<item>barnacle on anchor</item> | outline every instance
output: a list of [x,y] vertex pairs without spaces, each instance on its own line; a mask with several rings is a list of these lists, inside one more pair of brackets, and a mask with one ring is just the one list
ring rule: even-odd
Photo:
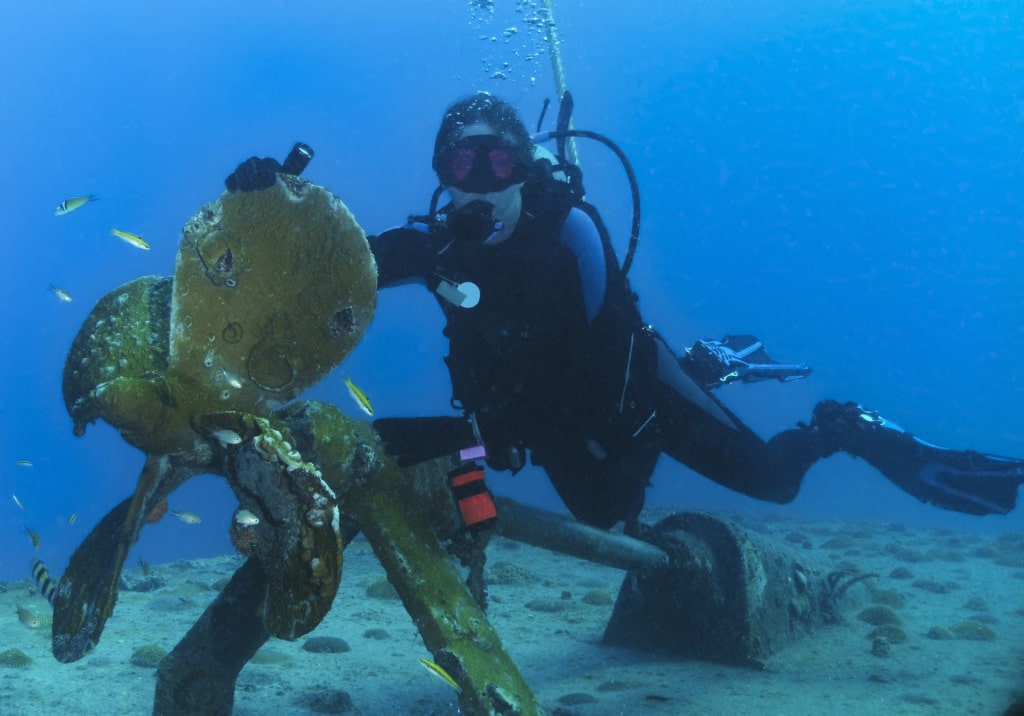
[[322,473],[315,464],[305,461],[302,456],[285,437],[282,432],[272,427],[270,421],[259,417],[255,417],[256,424],[260,427],[261,432],[253,438],[253,446],[263,459],[272,462],[282,462],[288,471],[301,470],[308,472],[318,478],[322,478]]

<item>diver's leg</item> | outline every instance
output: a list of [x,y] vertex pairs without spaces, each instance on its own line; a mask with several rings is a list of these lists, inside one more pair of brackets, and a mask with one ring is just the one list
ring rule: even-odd
[[581,439],[566,441],[550,450],[534,449],[532,454],[534,464],[543,466],[557,492],[570,512],[580,521],[606,530],[622,520],[628,524],[635,521],[643,507],[645,490],[661,451],[653,442],[638,442],[622,454],[612,457],[603,453],[603,449],[594,442]]
[[805,472],[818,460],[841,451],[865,460],[903,490],[923,501],[948,510],[972,514],[1005,514],[1015,508],[1018,488],[1024,481],[1024,460],[967,451],[950,450],[927,443],[859,405],[826,400],[815,406],[812,423],[779,433],[765,443],[723,407],[736,427],[730,429],[717,416],[709,415],[677,393],[667,392],[657,420],[664,452],[725,487],[759,499],[784,503],[796,498]]
[[829,453],[822,435],[811,427],[802,427],[780,433],[766,442],[754,433],[689,372],[657,334],[652,336],[655,356],[653,367],[657,378],[656,399],[656,426],[662,450],[675,459],[723,486],[755,498],[780,503],[789,502],[796,497],[804,475],[813,463]]
[[659,410],[658,427],[664,453],[720,485],[754,498],[779,503],[788,503],[797,497],[805,472],[818,460],[828,454],[824,440],[816,429],[803,426],[777,434],[765,442],[722,405],[722,410],[729,414],[733,427],[729,426],[675,394],[667,394]]
[[865,460],[903,490],[923,501],[945,509],[972,514],[1008,513],[1015,507],[1019,484],[1024,483],[1024,460],[980,453],[972,450],[959,451],[943,448],[924,441],[906,432],[896,424],[852,402],[841,404],[832,400],[824,400],[815,407],[811,427],[823,437],[828,453],[842,451]]

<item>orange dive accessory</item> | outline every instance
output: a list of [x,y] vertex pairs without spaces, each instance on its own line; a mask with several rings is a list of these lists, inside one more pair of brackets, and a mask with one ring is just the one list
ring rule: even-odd
[[471,531],[478,532],[493,527],[497,518],[497,512],[492,495],[484,482],[484,469],[476,463],[467,463],[456,468],[449,473],[450,486],[465,527]]

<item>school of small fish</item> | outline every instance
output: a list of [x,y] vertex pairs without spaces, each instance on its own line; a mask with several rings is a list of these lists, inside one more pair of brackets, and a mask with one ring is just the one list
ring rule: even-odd
[[[33,563],[32,576],[40,592],[52,605],[57,586],[56,581],[51,578],[45,564],[37,558]],[[96,195],[81,195],[67,198],[57,206],[54,212],[55,216],[63,216],[99,199]],[[349,394],[360,409],[368,416],[374,416],[373,408],[368,397],[349,377],[345,377],[344,382]],[[440,666],[427,658],[421,658],[420,663],[429,671],[461,694],[461,686]],[[139,235],[111,227],[110,234],[141,250],[150,250],[150,245]],[[252,527],[260,523],[259,517],[247,509],[239,509],[234,516],[235,522],[244,527]],[[28,628],[37,629],[41,623],[38,617],[29,610],[17,605],[18,620]],[[224,445],[235,445],[242,442],[242,438],[235,432],[227,429],[216,431],[213,436]],[[172,510],[171,514],[183,523],[193,525],[201,523],[201,518],[193,512]],[[61,302],[70,303],[73,299],[69,292],[51,283],[49,289]],[[24,529],[37,551],[40,547],[40,539],[38,534],[26,525]],[[225,374],[226,383],[237,389],[241,387],[241,381],[233,375]],[[150,564],[139,557],[139,566],[147,577],[151,572]],[[25,509],[20,499],[13,492],[11,496],[18,509]],[[32,461],[19,459],[15,464],[22,467],[32,467]],[[68,525],[74,525],[77,515],[72,513],[68,519]]]
[[[54,216],[64,216],[79,209],[87,204],[97,201],[100,197],[89,194],[69,197],[60,203],[54,211]],[[151,247],[142,237],[137,234],[111,227],[110,233],[138,249],[149,251]],[[51,284],[49,289],[61,302],[70,303],[72,299],[71,294],[64,289]]]

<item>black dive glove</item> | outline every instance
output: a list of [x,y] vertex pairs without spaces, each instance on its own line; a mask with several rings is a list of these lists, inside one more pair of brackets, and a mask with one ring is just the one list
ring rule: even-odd
[[249,158],[237,167],[234,172],[225,179],[225,186],[229,192],[242,191],[246,192],[267,189],[274,185],[277,173],[281,171],[281,164],[276,160],[270,157],[260,158],[254,156]]
[[246,192],[267,189],[274,185],[277,173],[300,175],[314,155],[313,150],[306,144],[299,142],[293,146],[283,165],[273,158],[267,157],[261,158],[253,156],[242,163],[225,179],[225,186],[229,192],[242,191]]
[[374,421],[373,426],[382,439],[385,449],[398,463],[399,467],[406,467],[447,455],[456,453],[463,449],[478,445],[481,441],[475,434],[471,419],[464,417],[430,417],[428,418],[382,418]]

